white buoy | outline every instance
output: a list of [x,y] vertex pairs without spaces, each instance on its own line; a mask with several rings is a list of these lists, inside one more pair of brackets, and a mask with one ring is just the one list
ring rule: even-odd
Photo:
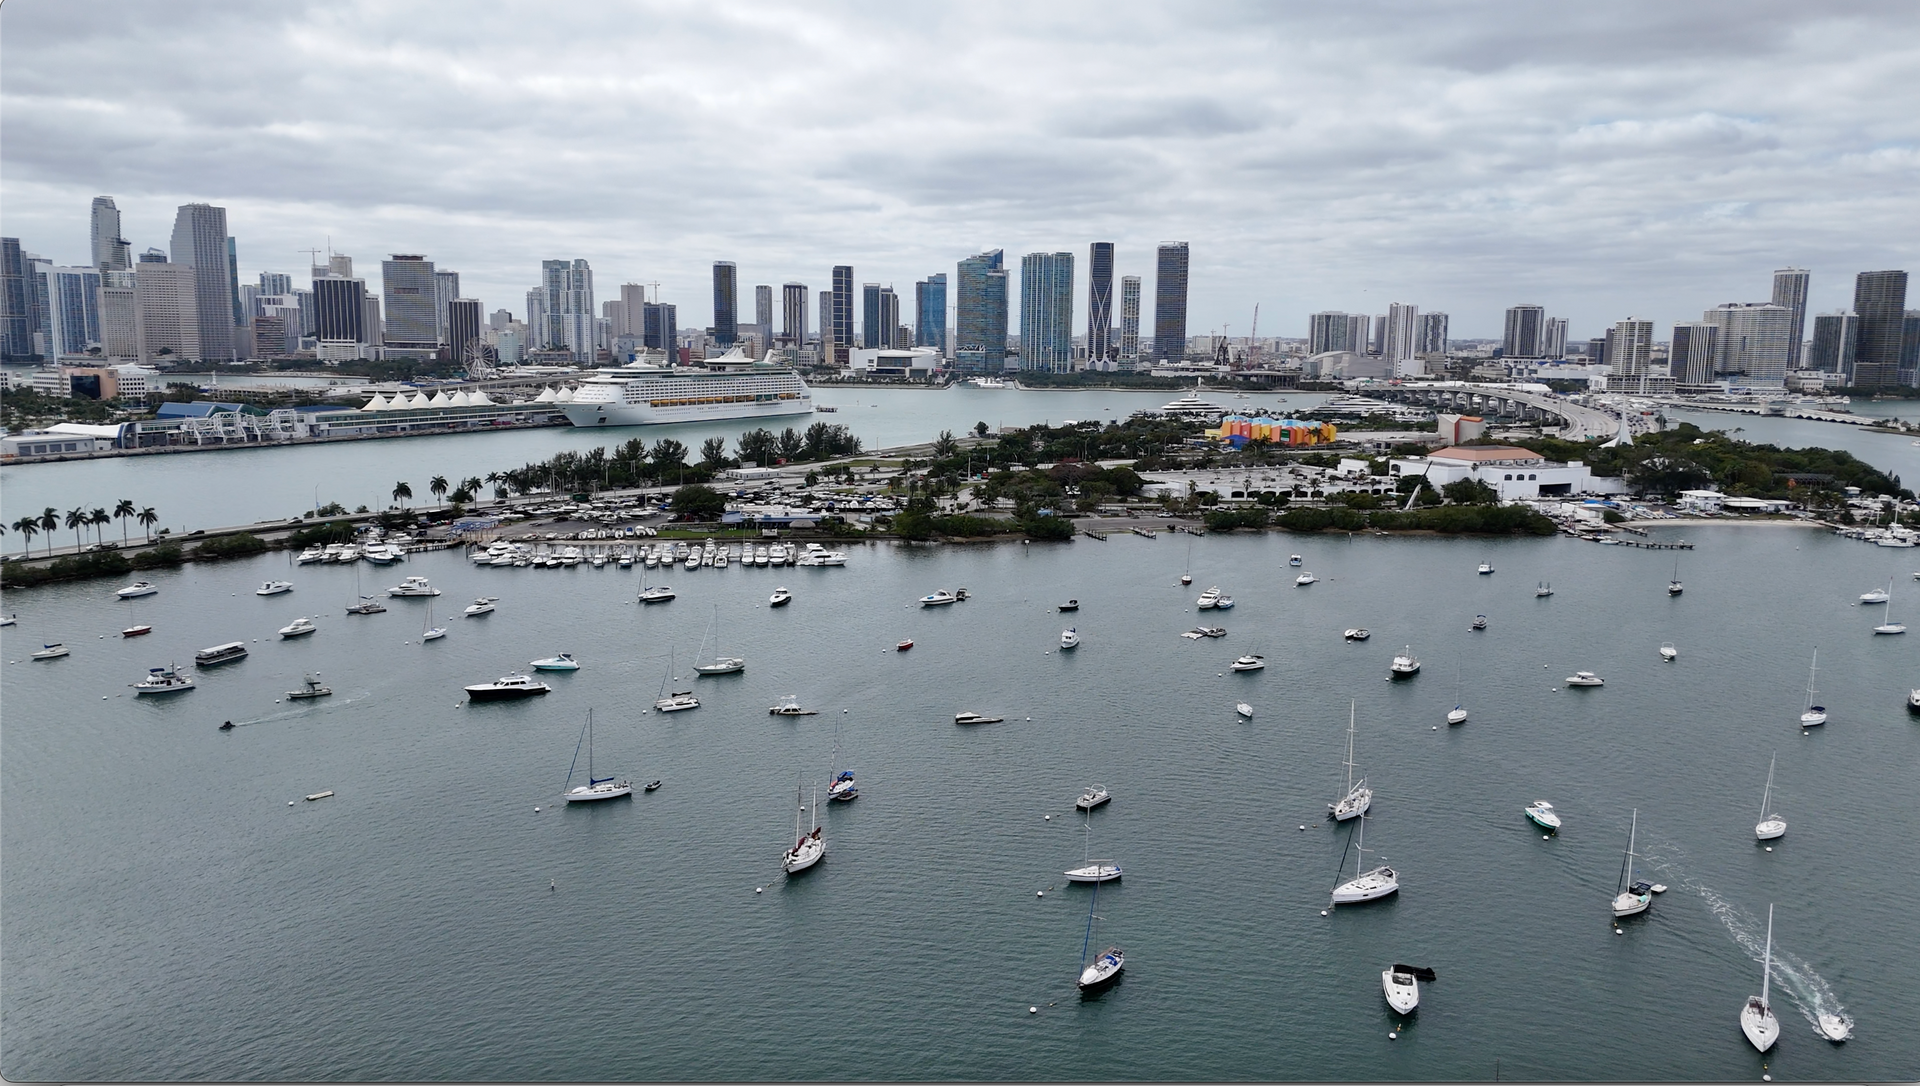
[[537,806],[533,809],[534,813],[540,813],[541,808]]
[[1037,1006],[1029,1006],[1029,1014],[1035,1014],[1038,1010]]
[[1550,839],[1550,835],[1544,834],[1543,833],[1542,838],[1544,840]]
[[1773,851],[1772,846],[1768,846],[1764,849],[1769,853]]
[[292,808],[295,804],[294,801],[289,801],[287,805]]
[[756,887],[754,892],[757,894],[764,892],[764,887]]
[[1397,1032],[1393,1032],[1389,1031],[1388,1037],[1390,1040],[1397,1039]]
[[109,700],[108,696],[107,696],[102,695],[102,700]]
[[1036,897],[1044,897],[1044,891],[1036,891]]
[[1306,826],[1303,824],[1299,826],[1299,830],[1303,832],[1306,830]]
[[1328,910],[1322,910],[1320,914],[1323,917],[1328,915]]
[[1619,928],[1615,928],[1615,935],[1624,935],[1624,931]]
[[1433,726],[1430,730],[1432,730],[1437,731],[1437,726]]
[[1048,814],[1043,816],[1043,820],[1046,820],[1050,821],[1052,815]]

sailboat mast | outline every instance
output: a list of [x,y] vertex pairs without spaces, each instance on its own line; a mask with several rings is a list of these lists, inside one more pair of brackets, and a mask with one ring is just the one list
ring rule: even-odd
[[1350,699],[1349,750],[1345,765],[1347,769],[1347,789],[1349,796],[1352,792],[1354,763],[1353,757],[1355,716],[1357,700]]
[[1777,751],[1770,761],[1769,773],[1763,795],[1763,802],[1760,814],[1763,820],[1766,817],[1770,803],[1770,791],[1777,760]]
[[1769,909],[1768,930],[1763,961],[1763,990],[1761,998],[1763,1008],[1770,1009],[1770,966],[1771,934],[1773,923],[1773,906],[1770,902]]
[[1097,904],[1097,895],[1099,882],[1095,880],[1093,894],[1090,900],[1089,912],[1083,944],[1083,950],[1081,964],[1084,972],[1090,947],[1091,928],[1094,920],[1094,911]]

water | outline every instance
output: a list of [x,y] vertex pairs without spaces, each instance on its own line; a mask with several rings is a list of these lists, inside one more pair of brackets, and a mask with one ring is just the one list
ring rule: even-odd
[[[1194,541],[1194,586],[1178,588],[1186,540],[1121,537],[1056,546],[856,548],[849,568],[675,572],[676,602],[639,608],[633,571],[474,570],[454,552],[360,573],[365,590],[420,573],[442,586],[441,619],[481,592],[502,596],[498,612],[421,646],[422,601],[348,619],[354,573],[271,556],[160,573],[160,595],[122,603],[101,583],[9,593],[0,789],[0,1051],[8,1079],[561,1079],[666,1078],[1429,1079],[1534,1078],[1754,1079],[1763,1069],[1735,1022],[1759,980],[1752,929],[1773,901],[1782,1040],[1764,1065],[1778,1079],[1905,1079],[1920,1066],[1913,883],[1920,730],[1902,704],[1920,678],[1920,640],[1870,636],[1878,609],[1853,606],[1857,593],[1911,573],[1912,556],[1790,527],[1688,526],[1681,598],[1664,595],[1674,556],[1566,541],[1214,535]],[[1379,794],[1365,840],[1403,879],[1398,898],[1321,916],[1348,835],[1321,818],[1341,789],[1348,699],[1357,700],[1357,759]],[[1121,860],[1127,877],[1102,889],[1096,941],[1127,948],[1125,977],[1097,1000],[1074,991],[1088,898],[1059,875],[1084,855],[1072,797],[1095,782],[1117,797],[1092,817],[1092,851]],[[776,866],[793,830],[795,786],[825,785],[837,732],[863,798],[825,811],[827,860],[791,881]],[[596,771],[666,782],[660,791],[583,810],[554,807],[588,707],[596,710]],[[698,680],[702,709],[649,714],[674,650],[680,675],[716,614],[719,646],[750,661],[744,676]],[[168,701],[128,696],[145,668],[241,636],[254,653]],[[468,707],[458,690],[560,650],[585,663],[536,702]],[[1616,936],[1608,914],[1632,808],[1639,808],[1641,874],[1674,887]],[[1388,1012],[1377,977],[1394,960],[1439,971],[1410,1023]],[[1197,591],[1216,582],[1237,598],[1224,641],[1183,641]],[[1791,830],[1768,854],[1751,837],[1770,753],[1779,750],[1776,801]],[[1837,1048],[1817,1038],[1796,1008],[1831,1001],[1857,1020],[1857,1039]],[[1795,724],[1814,644],[1831,724],[1804,737]],[[317,668],[337,694],[305,707],[275,700]],[[1567,827],[1543,841],[1520,808],[1551,799]],[[1385,682],[1388,658],[1409,642],[1426,666],[1413,681]],[[929,612],[911,603],[932,588],[967,586],[974,600]],[[320,614],[320,634],[288,644],[272,631],[298,614]],[[25,652],[55,638],[74,646],[68,660],[28,664]],[[765,713],[790,693],[821,715],[785,720]],[[1296,590],[1285,558],[1297,550],[1321,582]],[[961,709],[1006,716],[1005,724],[955,728]],[[1565,690],[1574,669],[1599,671],[1605,689]],[[296,582],[292,596],[251,595],[271,575]],[[1471,722],[1447,729],[1457,676]],[[1268,657],[1263,673],[1226,671],[1244,651]],[[1053,651],[1068,623],[1086,637],[1075,654]],[[110,635],[137,620],[156,632],[129,642]],[[790,608],[765,606],[780,583],[797,594]]]
[[[1920,447],[1914,446],[1914,436],[1874,432],[1858,426],[1779,417],[1749,416],[1722,412],[1667,409],[1663,411],[1671,423],[1690,422],[1704,430],[1722,430],[1743,441],[1785,448],[1819,447],[1845,450],[1882,471],[1899,477],[1909,489],[1920,484]],[[1909,401],[1856,401],[1857,412],[1886,417],[1904,412],[1906,417],[1913,417],[1920,405]]]

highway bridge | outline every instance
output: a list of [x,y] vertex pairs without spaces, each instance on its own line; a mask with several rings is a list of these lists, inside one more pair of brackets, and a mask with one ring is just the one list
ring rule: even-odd
[[1409,384],[1365,386],[1354,391],[1358,395],[1423,406],[1443,412],[1527,420],[1559,420],[1557,436],[1574,441],[1615,438],[1622,433],[1622,417],[1597,408],[1574,403],[1561,396],[1534,387],[1464,382],[1422,382]]

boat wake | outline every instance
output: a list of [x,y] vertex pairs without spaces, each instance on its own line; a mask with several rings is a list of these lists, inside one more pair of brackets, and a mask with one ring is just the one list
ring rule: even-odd
[[[1774,974],[1807,1022],[1819,1034],[1818,1017],[1824,1015],[1838,1017],[1851,1027],[1852,1021],[1831,986],[1804,960],[1783,949],[1777,937],[1771,950]],[[1764,924],[1739,906],[1725,899],[1710,887],[1689,881],[1688,887],[1698,894],[1749,958],[1756,963],[1762,962]]]

